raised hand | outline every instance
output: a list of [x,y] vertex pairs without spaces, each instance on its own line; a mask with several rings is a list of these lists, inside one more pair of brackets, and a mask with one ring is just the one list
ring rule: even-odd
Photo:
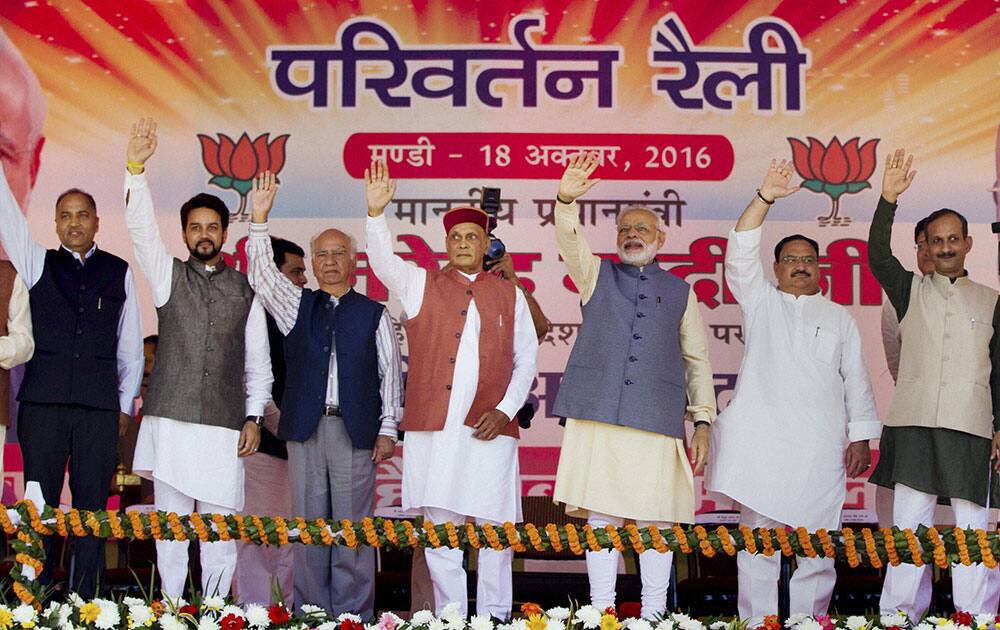
[[570,159],[560,181],[557,198],[562,201],[568,203],[573,201],[582,195],[599,182],[600,178],[589,179],[598,165],[599,159],[597,152],[585,153],[581,152]]
[[895,203],[899,195],[907,189],[913,181],[916,171],[911,169],[913,158],[912,154],[906,155],[905,149],[898,149],[886,158],[885,168],[882,185],[882,197],[891,203]]
[[156,123],[152,118],[142,118],[132,125],[127,150],[127,162],[136,165],[144,164],[155,152],[157,146]]
[[369,216],[376,217],[382,215],[386,206],[391,202],[396,190],[396,182],[390,179],[387,166],[384,160],[372,161],[370,167],[365,172],[366,198]]
[[252,211],[251,222],[261,224],[267,222],[269,214],[273,206],[274,198],[279,187],[275,175],[268,170],[252,180]]
[[788,196],[800,190],[801,186],[790,187],[789,185],[794,169],[793,162],[785,160],[778,161],[772,160],[769,168],[759,188],[761,196],[770,201]]

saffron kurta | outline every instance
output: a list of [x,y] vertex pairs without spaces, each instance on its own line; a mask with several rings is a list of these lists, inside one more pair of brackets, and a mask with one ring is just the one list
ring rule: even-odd
[[781,291],[765,279],[760,250],[761,227],[749,231],[730,231],[725,264],[727,281],[743,313],[746,348],[731,404],[721,413],[713,428],[705,486],[711,491],[722,493],[765,517],[796,527],[839,529],[840,516],[846,492],[845,450],[849,442],[879,438],[880,428],[857,325],[845,307],[827,300],[821,293],[797,297]]

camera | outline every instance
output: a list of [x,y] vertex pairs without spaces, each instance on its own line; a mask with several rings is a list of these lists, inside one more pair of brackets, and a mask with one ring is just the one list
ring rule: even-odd
[[480,204],[481,209],[489,215],[489,220],[487,234],[490,242],[483,260],[483,268],[487,271],[500,259],[506,254],[505,244],[493,234],[497,226],[497,214],[499,210],[501,199],[501,192],[500,188],[483,187]]

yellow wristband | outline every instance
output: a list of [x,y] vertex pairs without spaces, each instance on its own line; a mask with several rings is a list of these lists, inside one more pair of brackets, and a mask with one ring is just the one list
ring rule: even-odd
[[144,169],[144,163],[138,162],[127,161],[127,167],[132,168],[140,169]]

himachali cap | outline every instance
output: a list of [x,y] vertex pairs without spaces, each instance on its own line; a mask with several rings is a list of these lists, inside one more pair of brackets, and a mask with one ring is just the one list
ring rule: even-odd
[[479,208],[471,207],[457,207],[450,210],[443,215],[443,219],[444,227],[447,233],[456,225],[463,223],[473,223],[480,226],[485,232],[489,232],[489,216],[486,212]]

